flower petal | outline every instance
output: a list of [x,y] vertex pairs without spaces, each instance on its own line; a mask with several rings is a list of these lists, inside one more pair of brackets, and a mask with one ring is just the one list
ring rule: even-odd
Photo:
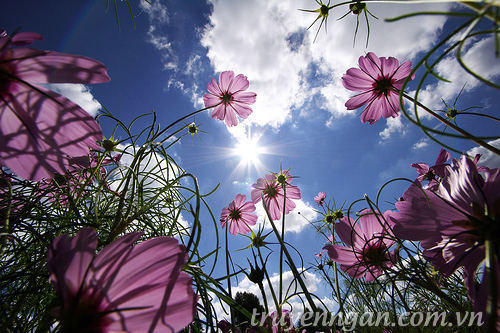
[[376,94],[374,92],[370,91],[366,91],[366,92],[361,93],[354,96],[349,99],[345,104],[347,110],[354,110],[372,101],[376,98]]
[[359,91],[368,90],[372,89],[375,82],[373,78],[361,70],[357,68],[350,68],[342,77],[342,83],[345,88],[352,91]]
[[33,44],[34,40],[43,40],[43,36],[37,33],[31,32],[18,32],[11,37],[11,41],[10,44],[16,46],[22,46],[29,45]]
[[94,257],[95,251],[97,244],[97,238],[94,230],[90,228],[82,228],[73,239],[69,236],[64,234],[56,238],[52,243],[48,250],[47,261],[51,280],[57,292],[62,293],[63,300],[67,305],[73,295],[77,292],[85,278],[88,269]]
[[[230,107],[240,118],[244,119],[248,118],[253,111],[252,108],[243,103],[236,102],[232,102],[230,105]],[[236,119],[236,124],[234,125],[237,125],[237,121]]]
[[220,87],[216,80],[213,77],[208,85],[207,83],[207,90],[212,94],[219,97],[222,97],[223,92]]
[[230,93],[234,94],[243,90],[244,90],[248,89],[249,85],[249,81],[248,81],[247,77],[242,74],[239,74],[233,79],[228,90],[229,90]]
[[44,178],[53,178],[55,173],[64,174],[69,168],[70,158],[78,158],[87,157],[90,148],[98,150],[102,148],[95,142],[102,139],[103,135],[99,125],[89,114],[74,103],[66,98],[42,87],[35,90],[20,84],[12,91],[13,97],[8,105],[0,101],[0,156],[13,172],[26,179],[38,181]]
[[255,103],[256,101],[256,93],[250,92],[238,92],[233,95],[233,99],[235,102],[244,103],[250,105]]
[[230,91],[229,90],[229,88],[233,80],[234,76],[234,72],[232,71],[223,71],[219,76],[220,87],[223,93]]
[[[78,55],[74,55],[48,51],[43,55],[21,59],[16,64],[17,69],[16,74],[20,79],[30,82],[37,83],[84,83],[82,84],[109,82],[110,78],[107,74],[107,67],[101,63],[93,59]],[[19,53],[26,49],[14,49],[12,57],[16,58]]]
[[371,77],[375,80],[380,76],[382,75],[381,68],[381,62],[379,58],[372,52],[369,52],[366,57],[361,56],[358,60],[358,64],[361,70]]
[[222,103],[222,101],[220,97],[210,94],[205,94],[203,95],[204,103],[205,107],[208,108],[213,107],[217,105]]

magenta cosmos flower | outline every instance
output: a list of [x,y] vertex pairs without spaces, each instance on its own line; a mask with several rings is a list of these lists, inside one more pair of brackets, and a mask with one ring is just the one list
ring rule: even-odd
[[209,93],[203,96],[205,107],[208,108],[215,107],[210,116],[214,119],[224,120],[227,127],[236,126],[238,123],[237,116],[245,120],[252,112],[252,108],[248,107],[256,102],[256,93],[243,91],[249,88],[249,82],[246,76],[240,74],[235,77],[233,71],[224,71],[219,76],[219,83],[213,78],[207,86]]
[[245,202],[247,196],[238,194],[235,198],[229,205],[229,206],[222,209],[221,217],[220,219],[221,223],[221,227],[224,228],[228,223],[229,232],[234,235],[238,235],[238,232],[245,234],[250,231],[250,226],[256,225],[257,219],[257,215],[252,213],[256,208],[252,201]]
[[296,206],[292,199],[296,200],[301,199],[301,194],[299,188],[290,184],[293,178],[286,169],[278,174],[266,174],[265,178],[259,178],[253,185],[253,189],[251,192],[251,198],[254,203],[256,203],[260,201],[263,194],[265,204],[271,216],[272,220],[280,220],[284,209],[285,215],[292,211]]
[[[495,259],[497,289],[499,288],[500,274],[498,252],[500,245],[500,169],[487,170],[476,165],[478,159],[472,160],[462,155],[460,160],[453,159],[453,165],[445,168],[445,176],[436,191],[424,190],[413,185],[404,193],[402,200],[395,204],[399,212],[392,214],[391,219],[395,222],[394,231],[397,238],[420,241],[420,246],[424,249],[423,254],[444,276],[449,276],[459,268],[464,267],[465,283],[475,311],[486,311],[487,297],[491,292],[488,285],[489,277],[485,274],[480,283],[476,283],[476,271],[478,267],[485,258],[485,240],[489,239],[492,243],[496,253]],[[500,317],[500,298],[496,308]],[[484,178],[478,173],[478,169],[484,172]],[[500,319],[497,323],[497,328],[500,329]]]
[[326,193],[324,192],[319,192],[317,196],[314,197],[314,201],[319,205],[317,206],[323,206],[325,198],[326,198]]
[[475,162],[462,155],[460,160],[453,160],[453,166],[446,167],[445,176],[435,192],[412,185],[407,190],[400,201],[395,204],[399,212],[392,213],[391,218],[395,224],[394,232],[397,237],[408,240],[421,241],[420,246],[424,249],[423,254],[444,276],[448,276],[462,265],[471,276],[485,256],[484,240],[488,238],[492,239],[497,250],[500,246],[500,169],[485,170],[485,179],[479,174]]
[[445,150],[442,147],[437,158],[434,166],[429,167],[429,165],[425,163],[414,163],[410,165],[416,168],[417,173],[419,174],[415,181],[417,184],[421,185],[422,182],[426,180],[428,181],[428,189],[435,190],[439,184],[440,180],[445,176],[445,167],[450,164],[445,164],[451,157],[450,153]]
[[48,267],[52,283],[56,290],[62,297],[62,305],[56,310],[63,332],[178,332],[191,322],[196,310],[197,297],[193,291],[191,277],[181,271],[187,261],[187,255],[184,248],[176,239],[169,237],[159,237],[150,239],[133,246],[142,233],[132,233],[119,238],[105,247],[96,255],[97,237],[95,231],[90,228],[82,228],[74,238],[64,234],[54,240],[48,251]]
[[[282,333],[288,332],[289,333],[296,333],[297,331],[293,323],[293,319],[290,311],[286,309],[281,309],[281,316],[278,316],[278,312],[274,311],[269,317],[272,328],[272,333],[278,333],[278,326],[280,326]],[[269,322],[266,317],[263,327],[267,329],[269,333]]]
[[76,104],[62,96],[36,84],[55,83],[96,83],[109,81],[106,67],[99,62],[83,56],[65,54],[25,47],[17,48],[12,47],[32,44],[34,40],[44,39],[41,35],[29,32],[15,34],[11,39],[4,30],[0,30],[0,165],[6,165],[19,176],[26,179],[38,181],[44,178],[52,178],[56,173],[63,174],[68,170],[71,159],[85,157],[89,154],[89,149],[101,149],[96,141],[103,140],[102,131],[94,118]]
[[334,261],[340,264],[340,268],[350,276],[354,278],[362,278],[364,275],[367,282],[373,281],[377,277],[383,274],[384,269],[393,266],[396,260],[396,255],[395,250],[390,252],[389,250],[396,242],[388,237],[389,230],[392,225],[388,220],[389,211],[383,214],[369,210],[362,211],[358,224],[351,217],[344,217],[336,224],[335,229],[341,241],[348,246],[329,244],[324,247],[328,252],[330,258]]
[[412,65],[410,61],[406,61],[399,65],[399,61],[393,57],[385,58],[378,58],[373,52],[369,52],[366,56],[361,56],[358,61],[359,68],[349,68],[342,78],[342,82],[345,88],[352,91],[359,91],[359,93],[348,100],[345,104],[348,110],[354,110],[366,104],[367,104],[361,116],[361,121],[364,123],[368,121],[370,125],[376,122],[382,117],[386,118],[391,117],[397,117],[400,110],[399,92],[404,82],[410,74]]

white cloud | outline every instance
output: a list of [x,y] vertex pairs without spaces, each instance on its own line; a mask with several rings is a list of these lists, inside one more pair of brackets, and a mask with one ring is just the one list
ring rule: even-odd
[[81,84],[61,83],[56,84],[45,84],[44,86],[51,90],[56,92],[64,96],[80,106],[80,107],[86,111],[92,116],[96,116],[98,112],[101,108],[101,104],[93,97],[88,86]]
[[[155,152],[146,151],[140,159],[139,166],[135,167],[134,171],[134,180],[137,182],[135,186],[140,187],[143,193],[151,195],[150,191],[154,191],[153,196],[158,195],[158,191],[163,190],[161,195],[155,199],[159,204],[168,199],[177,200],[175,190],[168,189],[175,185],[178,177],[182,174],[183,170],[178,166],[170,162],[169,163],[159,154]],[[144,147],[120,144],[116,148],[123,151],[119,164],[119,168],[114,169],[110,177],[111,181],[110,188],[118,192],[122,192],[122,189],[126,182],[125,176],[130,169],[138,151]],[[180,214],[175,216],[176,221],[180,226],[179,230],[189,228],[189,222]],[[170,213],[171,207],[165,201],[164,205],[156,208],[160,208],[163,213]]]
[[[291,212],[285,216],[285,232],[300,233],[309,223],[309,221],[315,221],[318,215],[318,214],[309,203],[305,202],[302,200],[292,200],[296,204],[296,208]],[[265,221],[265,229],[268,230],[272,229],[265,211],[261,202],[256,204],[256,212],[259,218],[259,221]],[[277,228],[281,233],[281,220],[275,222]],[[255,228],[259,228],[259,223],[258,223]]]
[[387,118],[387,127],[381,132],[379,134],[382,140],[385,140],[389,138],[395,133],[401,133],[401,135],[405,135],[405,127],[401,121],[401,116],[400,116],[396,118]]
[[[319,22],[309,30],[305,30],[318,15],[299,11],[298,8],[309,9],[314,3],[304,0],[285,1],[273,0],[240,1],[228,0],[213,1],[213,11],[210,17],[210,23],[203,32],[201,42],[208,50],[207,55],[216,73],[229,69],[248,76],[250,83],[249,90],[257,93],[257,101],[253,107],[254,112],[249,119],[253,123],[278,127],[290,118],[292,110],[304,107],[314,98],[320,101],[319,106],[331,114],[328,124],[335,118],[355,114],[346,110],[344,104],[350,94],[341,84],[341,76],[348,68],[356,65],[357,59],[367,51],[373,51],[380,56],[394,56],[403,61],[430,47],[444,23],[444,18],[435,16],[424,16],[393,23],[385,23],[383,18],[396,16],[416,9],[415,6],[376,4],[369,3],[369,10],[381,19],[370,20],[371,36],[368,50],[364,50],[366,26],[361,21],[356,46],[352,47],[356,17],[350,14],[340,21],[334,21],[347,11],[346,7],[333,9],[330,14],[327,35],[323,30],[319,33],[316,43],[312,44]],[[433,9],[446,9],[448,4],[434,4]],[[431,4],[421,5],[417,9],[426,10]],[[395,43],[386,43],[389,39]]]
[[[232,291],[233,297],[238,292],[247,292],[256,295],[259,299],[261,305],[265,304],[264,303],[261,292],[257,284],[256,284],[245,278],[239,282],[237,286],[232,286]],[[286,299],[288,295],[286,293],[288,289],[290,295],[295,292],[301,292],[302,290],[298,284],[294,281],[294,277],[292,271],[286,271],[282,273],[283,281],[283,299]],[[302,275],[305,286],[310,293],[314,293],[318,291],[318,287],[322,284],[322,279],[317,275],[306,270]],[[292,314],[294,319],[299,317],[302,312],[304,306],[309,307],[307,301],[302,302],[298,297],[292,297],[284,307],[286,309],[292,309]],[[270,308],[270,312],[275,311],[276,308],[273,301],[271,290],[266,280],[264,280],[264,292]],[[275,292],[277,299],[279,296],[279,282],[280,278],[277,272],[270,277],[272,287]],[[230,321],[230,317],[225,313],[220,302],[216,302],[214,305],[219,320],[224,318]],[[330,299],[325,297],[321,300],[328,308],[331,312],[336,304]],[[315,305],[320,306],[320,302],[315,299]],[[225,309],[227,310],[228,306],[224,304]]]
[[427,138],[422,138],[416,143],[412,146],[412,149],[415,150],[419,150],[428,146],[429,144],[429,139]]

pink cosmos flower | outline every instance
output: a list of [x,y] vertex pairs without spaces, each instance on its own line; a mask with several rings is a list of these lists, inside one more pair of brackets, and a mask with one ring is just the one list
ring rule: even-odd
[[246,197],[245,195],[238,194],[228,207],[223,208],[220,219],[221,223],[221,227],[224,228],[228,223],[229,232],[234,235],[238,235],[238,232],[245,234],[250,231],[250,226],[256,225],[257,219],[257,215],[252,213],[256,210],[254,203],[250,201],[246,202],[245,203]]
[[334,236],[336,235],[329,235],[331,236],[327,236],[329,237],[327,238],[329,243],[333,244],[336,237]]
[[[281,328],[281,332],[296,333],[296,330],[294,326],[290,311],[282,308],[281,313],[281,317],[278,317],[278,313],[279,312],[275,311],[269,316],[272,327],[272,333],[278,333],[278,326],[282,327]],[[267,319],[266,319],[263,326],[269,331],[269,323]]]
[[[356,68],[349,68],[342,78],[342,82],[345,88],[352,91],[359,91],[359,93],[348,100],[345,104],[348,110],[354,110],[366,104],[367,104],[361,116],[361,120],[364,124],[367,120],[370,125],[376,122],[382,117],[386,118],[391,117],[397,117],[400,110],[399,92],[404,82],[410,74],[412,65],[410,61],[406,61],[399,65],[399,61],[393,57],[385,58],[378,58],[373,52],[369,52],[366,56],[361,56],[358,61],[360,69]],[[410,78],[413,79],[414,75]]]
[[354,278],[362,278],[364,275],[367,282],[373,281],[377,277],[383,274],[383,270],[392,266],[396,259],[396,255],[395,250],[389,252],[390,247],[394,245],[395,241],[387,237],[389,230],[392,225],[387,218],[390,211],[383,214],[369,210],[363,210],[358,224],[351,217],[344,217],[336,224],[335,229],[339,237],[347,246],[331,244],[325,246],[331,259],[340,264],[340,268],[350,276]]
[[252,92],[244,92],[249,86],[249,82],[246,76],[240,74],[235,77],[233,71],[224,71],[219,76],[219,83],[213,78],[207,86],[209,93],[203,96],[205,107],[207,108],[216,107],[210,116],[214,119],[224,120],[228,127],[235,126],[239,123],[236,116],[245,119],[253,112],[249,105],[254,104],[256,100],[256,94]]
[[63,174],[68,170],[71,158],[79,158],[87,156],[90,149],[100,150],[100,146],[95,142],[103,139],[102,131],[96,121],[84,110],[68,99],[37,84],[54,83],[96,83],[109,81],[106,67],[99,62],[86,57],[24,47],[20,48],[12,48],[12,46],[23,46],[32,44],[34,40],[44,39],[41,35],[30,32],[22,32],[9,37],[4,30],[0,30],[0,164],[6,165],[14,172],[25,179],[38,181],[44,178],[52,178],[56,173]]
[[191,322],[196,310],[197,297],[193,291],[191,277],[181,271],[187,261],[187,255],[184,248],[173,237],[159,237],[150,239],[133,246],[142,233],[132,233],[124,236],[107,245],[96,256],[97,236],[92,228],[82,228],[74,238],[64,234],[54,240],[48,251],[48,267],[53,285],[62,298],[62,304],[57,311],[63,332],[178,332]]
[[399,238],[408,240],[421,241],[420,246],[424,249],[423,254],[444,276],[448,276],[462,265],[471,277],[480,263],[485,257],[484,240],[489,237],[493,239],[497,250],[500,246],[500,169],[485,170],[485,179],[479,174],[475,162],[462,155],[460,160],[453,159],[453,166],[447,166],[445,170],[445,176],[435,192],[412,185],[408,188],[400,201],[396,203],[396,207],[399,211],[392,214],[390,219],[395,223],[394,234]]
[[251,193],[252,202],[256,203],[261,200],[262,193],[264,197],[264,202],[273,220],[279,220],[284,209],[285,215],[294,210],[296,204],[291,200],[293,199],[297,200],[301,198],[301,194],[299,188],[290,184],[293,178],[287,170],[279,172],[281,174],[266,174],[265,179],[259,178],[253,185],[253,189]]
[[218,328],[221,329],[222,333],[229,333],[231,329],[231,322],[230,324],[227,320],[223,319],[224,320],[219,321],[217,325]]
[[430,167],[425,163],[414,163],[410,165],[416,168],[416,170],[419,175],[414,182],[421,184],[425,180],[429,181],[428,188],[431,190],[435,190],[439,184],[440,180],[445,176],[445,169],[448,164],[445,163],[451,158],[451,154],[442,148],[441,148],[434,166]]
[[324,254],[324,250],[321,250],[320,253],[318,253],[314,254],[317,259],[321,259],[322,258]]
[[326,193],[324,192],[319,192],[317,196],[314,197],[314,201],[319,205],[317,206],[323,206],[325,198],[326,198]]

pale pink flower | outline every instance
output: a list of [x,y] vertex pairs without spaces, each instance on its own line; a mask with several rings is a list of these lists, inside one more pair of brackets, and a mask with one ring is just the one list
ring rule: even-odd
[[259,178],[253,185],[253,189],[251,193],[252,202],[256,203],[260,201],[263,194],[264,198],[264,202],[273,220],[280,220],[284,209],[285,215],[294,210],[296,206],[292,199],[297,200],[301,198],[301,194],[299,188],[290,184],[293,178],[286,169],[278,174],[266,174],[264,178]]
[[321,259],[323,256],[325,251],[323,250],[321,250],[320,253],[316,253],[315,256],[317,259]]
[[406,191],[401,200],[396,203],[396,208],[400,211],[392,213],[390,219],[395,223],[394,234],[399,238],[408,240],[421,241],[420,246],[424,249],[423,256],[428,260],[445,276],[449,276],[457,269],[463,266],[470,276],[485,257],[484,239],[490,237],[494,240],[496,249],[500,248],[500,224],[498,219],[500,215],[500,169],[484,170],[484,179],[478,172],[476,163],[463,155],[460,160],[453,159],[453,166],[447,166],[444,177],[436,191],[432,191],[412,185]]
[[250,201],[246,202],[245,203],[246,197],[245,195],[238,194],[235,198],[229,205],[229,206],[222,209],[221,218],[220,216],[221,227],[224,228],[228,223],[229,232],[234,235],[238,235],[238,232],[245,234],[250,231],[250,226],[256,225],[257,219],[257,215],[253,213],[256,209],[254,203]]
[[372,281],[379,276],[383,274],[384,269],[393,266],[396,260],[396,255],[395,250],[391,251],[389,250],[396,242],[388,237],[391,224],[387,219],[389,211],[383,215],[378,212],[374,212],[370,210],[364,210],[362,213],[358,223],[349,217],[344,217],[336,224],[335,229],[339,237],[347,246],[329,244],[324,247],[328,252],[330,258],[334,261],[340,264],[340,268],[350,276],[354,278],[362,278],[364,275],[367,282]]
[[181,271],[187,261],[188,257],[184,247],[180,245],[176,239],[171,237],[159,237],[150,239],[133,246],[142,233],[132,233],[124,236],[107,245],[96,256],[97,236],[92,228],[82,228],[74,238],[64,234],[54,240],[48,251],[48,267],[52,284],[63,299],[61,306],[54,310],[60,321],[63,332],[178,332],[191,322],[196,310],[197,297],[193,291],[191,276]]
[[420,185],[423,181],[428,180],[428,188],[431,190],[435,190],[439,184],[441,180],[445,175],[445,167],[450,164],[445,164],[451,157],[450,153],[445,150],[442,147],[437,158],[434,166],[429,167],[429,165],[425,163],[414,163],[410,165],[416,168],[417,173],[419,174],[415,181],[417,183]]
[[210,116],[214,119],[224,120],[227,127],[236,126],[238,123],[237,116],[245,120],[253,111],[249,106],[255,103],[256,99],[256,94],[252,92],[244,92],[249,86],[249,82],[246,76],[240,74],[235,77],[233,71],[224,71],[219,76],[219,83],[213,78],[207,86],[209,93],[203,96],[205,107],[208,108],[215,107]]
[[329,235],[327,239],[329,243],[333,244],[335,239],[335,235]]
[[26,179],[38,181],[44,178],[52,178],[56,173],[63,174],[69,169],[70,159],[85,157],[89,154],[89,149],[100,150],[98,143],[103,137],[102,131],[96,121],[85,111],[67,98],[36,84],[55,83],[96,83],[108,81],[107,68],[99,62],[86,57],[24,47],[20,48],[12,48],[12,46],[22,46],[32,44],[35,39],[43,39],[41,35],[29,32],[15,34],[11,39],[4,30],[0,30],[0,163],[9,167],[14,173]]
[[314,197],[314,201],[319,205],[317,206],[323,206],[325,198],[326,198],[326,193],[324,192],[319,192],[317,196]]
[[[361,116],[361,121],[364,123],[368,121],[370,125],[376,122],[382,117],[386,118],[391,117],[397,117],[400,110],[399,94],[403,84],[411,72],[411,61],[406,61],[399,65],[399,61],[391,56],[387,59],[383,57],[379,58],[371,51],[365,56],[361,56],[358,61],[359,68],[349,68],[342,78],[342,82],[345,88],[352,91],[361,91],[358,94],[350,98],[345,104],[348,110],[354,110],[366,104],[367,104]],[[413,79],[414,75],[410,78]]]

